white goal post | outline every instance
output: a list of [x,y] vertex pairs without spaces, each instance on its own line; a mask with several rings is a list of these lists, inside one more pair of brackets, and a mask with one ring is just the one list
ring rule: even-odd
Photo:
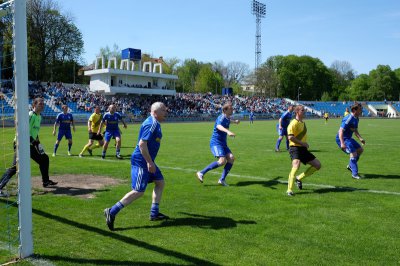
[[32,218],[31,180],[30,161],[29,131],[28,100],[28,77],[27,54],[27,35],[26,12],[26,0],[14,0],[14,14],[13,18],[14,36],[13,40],[14,56],[14,70],[15,86],[16,108],[16,116],[15,120],[17,132],[17,154],[18,176],[18,183],[19,227],[20,242],[19,251],[19,257],[23,258],[33,255]]

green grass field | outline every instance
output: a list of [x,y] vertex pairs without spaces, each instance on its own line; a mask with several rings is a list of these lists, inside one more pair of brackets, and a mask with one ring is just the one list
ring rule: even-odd
[[[288,152],[274,153],[274,147],[277,136],[275,129],[276,121],[255,121],[254,126],[245,121],[238,125],[231,125],[231,130],[238,135],[227,142],[237,159],[227,179],[229,187],[218,186],[217,182],[222,169],[217,169],[206,174],[204,184],[200,184],[194,174],[215,159],[209,151],[209,139],[214,123],[164,123],[162,144],[156,162],[164,174],[166,185],[160,210],[172,218],[166,222],[150,222],[148,218],[151,200],[151,184],[143,198],[139,199],[120,212],[115,223],[116,231],[110,232],[105,224],[103,209],[112,205],[130,190],[130,155],[136,142],[139,124],[129,124],[122,136],[122,155],[126,158],[120,162],[114,157],[115,149],[109,148],[107,160],[101,161],[99,148],[93,152],[95,156],[80,158],[76,156],[88,139],[85,126],[79,126],[74,136],[73,157],[66,156],[67,142],[62,140],[57,157],[50,157],[50,176],[68,174],[94,174],[100,176],[110,176],[125,182],[95,192],[95,198],[85,199],[69,196],[61,196],[50,193],[33,195],[33,230],[35,259],[41,259],[56,265],[400,265],[400,164],[398,152],[400,144],[400,120],[383,120],[361,119],[359,131],[366,141],[365,152],[359,162],[360,175],[366,178],[354,181],[346,168],[349,157],[339,150],[335,142],[335,136],[340,124],[339,120],[331,119],[326,126],[322,120],[306,120],[310,149],[322,163],[321,170],[303,181],[303,191],[295,190],[296,196],[286,197],[287,179],[291,164]],[[50,156],[55,139],[51,134],[51,127],[43,126],[39,137]],[[0,252],[0,264],[10,260],[10,256],[3,243]],[[32,162],[32,175],[39,176],[38,166]],[[1,156],[1,166],[12,159]],[[0,199],[0,207],[3,216],[5,201]],[[23,261],[21,265],[28,265],[36,261]],[[3,137],[12,140],[11,132]]]

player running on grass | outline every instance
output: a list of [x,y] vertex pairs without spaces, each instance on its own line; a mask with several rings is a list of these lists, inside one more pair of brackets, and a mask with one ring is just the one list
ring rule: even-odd
[[233,113],[233,108],[231,103],[226,103],[222,109],[223,113],[217,118],[215,123],[212,136],[210,142],[210,148],[212,153],[219,160],[213,162],[207,166],[202,170],[196,173],[196,175],[200,182],[203,183],[203,179],[205,174],[209,171],[221,166],[225,164],[224,169],[218,183],[223,186],[228,186],[225,180],[233,165],[234,161],[234,156],[231,151],[227,145],[227,136],[236,137],[235,133],[231,132],[229,128],[231,122],[238,124],[241,122],[238,120],[231,120],[231,116]]
[[[316,171],[321,168],[321,164],[319,160],[308,150],[309,146],[307,142],[307,128],[305,122],[303,121],[305,110],[303,106],[296,106],[295,110],[296,116],[290,123],[288,127],[289,148],[289,152],[292,160],[292,168],[289,174],[287,196],[294,196],[293,189],[293,185],[295,180],[298,187],[301,191],[302,187],[302,179],[311,175]],[[308,164],[311,166],[298,176],[295,175],[300,167],[300,162],[304,164]]]
[[[102,117],[100,111],[100,107],[95,105],[94,109],[94,113],[89,117],[88,122],[89,142],[85,145],[83,149],[79,155],[79,157],[82,157],[84,152],[87,150],[88,151],[91,156],[92,154],[92,150],[96,148],[102,147],[104,143],[102,134],[98,134],[99,128],[101,121]],[[95,140],[99,142],[93,147],[92,146]]]
[[342,119],[342,122],[337,135],[336,136],[336,142],[340,149],[347,154],[351,155],[350,156],[349,164],[347,165],[347,169],[352,172],[352,177],[355,179],[360,179],[358,171],[358,161],[360,157],[364,150],[358,142],[352,138],[353,132],[363,145],[365,144],[365,140],[363,139],[358,131],[359,116],[362,114],[362,105],[359,103],[355,103],[351,108],[351,114],[349,114]]
[[164,104],[160,102],[152,103],[151,110],[151,115],[142,124],[139,132],[138,143],[131,157],[131,172],[132,190],[126,194],[123,198],[110,208],[106,208],[103,213],[106,217],[106,224],[110,230],[114,230],[114,223],[116,215],[125,207],[143,195],[149,182],[154,182],[155,185],[153,190],[152,199],[152,203],[150,213],[150,220],[152,221],[169,219],[169,217],[159,212],[159,205],[164,187],[164,178],[158,167],[154,162],[160,147],[162,137],[162,133],[160,123],[164,121],[167,114],[167,109]]

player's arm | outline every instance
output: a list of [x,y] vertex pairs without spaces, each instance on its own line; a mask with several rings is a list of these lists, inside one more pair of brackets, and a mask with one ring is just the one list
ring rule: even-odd
[[151,156],[150,156],[146,140],[141,139],[139,142],[139,148],[142,155],[145,160],[146,160],[147,164],[148,170],[150,173],[154,173],[156,172],[156,168],[155,164],[151,158]]
[[343,132],[344,130],[341,126],[338,133],[341,146],[341,147],[342,150],[346,150],[346,146],[344,141]]
[[92,122],[91,120],[88,120],[88,124],[87,122],[88,128],[88,132],[91,133],[93,132],[91,132],[92,130],[91,131],[92,126],[91,128]]
[[102,120],[99,126],[99,128],[97,134],[100,135],[101,135],[101,131],[104,124],[104,120]]
[[57,121],[54,123],[53,130],[52,134],[55,136],[58,123],[58,121]]
[[292,134],[290,134],[289,136],[288,134],[288,139],[292,142],[307,148],[308,150],[309,146],[307,142],[304,142],[298,139]]
[[123,123],[125,130],[127,127],[127,125],[121,116],[121,122]]
[[279,129],[282,129],[283,128],[281,124],[282,120],[282,117],[281,117],[278,122],[279,126]]
[[355,128],[354,133],[360,141],[361,143],[365,145],[365,140],[362,138],[357,129],[356,130]]
[[232,132],[228,129],[219,124],[216,128],[221,131],[227,133],[229,136],[234,137],[236,136],[235,133]]
[[76,131],[74,121],[72,117],[71,123],[73,128],[74,133]]

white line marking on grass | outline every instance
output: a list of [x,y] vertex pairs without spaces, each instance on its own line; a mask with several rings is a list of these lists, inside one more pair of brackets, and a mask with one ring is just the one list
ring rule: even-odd
[[[73,156],[76,158],[85,160],[86,159],[101,161],[110,162],[130,162],[130,156],[128,160],[106,159],[101,159],[101,157],[93,156],[85,156],[82,158]],[[376,190],[362,189],[354,188],[354,191],[370,193],[381,194],[396,195],[400,196],[400,192],[396,192]],[[270,181],[273,179],[268,179],[263,177],[244,175],[229,173],[229,176],[240,178],[259,180]],[[158,166],[162,169],[167,169],[195,173],[199,170],[185,168],[165,166]],[[308,185],[306,186],[311,186],[323,188],[341,188],[343,187],[323,184],[305,183]],[[273,180],[275,181],[282,184],[287,184],[287,181]],[[206,174],[219,175],[221,174],[217,172],[210,172]],[[64,156],[67,157],[71,157],[69,156]],[[350,187],[349,190],[350,192]]]
[[[383,194],[396,195],[400,196],[400,192],[395,192],[387,191],[363,189],[354,188],[354,191],[361,192],[380,194]],[[268,181],[272,181],[273,179],[268,179],[263,177],[251,176],[247,175],[233,174],[229,173],[230,176],[232,176],[240,178],[251,179]],[[193,174],[197,172],[197,170],[177,167],[160,166],[160,168],[188,172],[192,172]],[[320,184],[306,183],[307,186],[311,186],[323,188],[343,188],[339,186],[328,185],[324,184]],[[282,184],[287,184],[287,181],[274,180],[275,181]],[[216,172],[210,172],[206,174],[220,175],[220,173]],[[349,191],[351,191],[351,188],[349,188]]]

